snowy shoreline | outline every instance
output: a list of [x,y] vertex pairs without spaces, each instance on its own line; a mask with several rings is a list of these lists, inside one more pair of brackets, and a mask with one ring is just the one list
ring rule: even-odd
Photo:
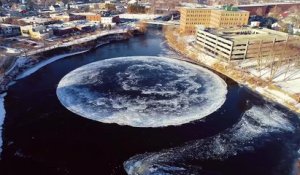
[[[230,78],[235,81],[240,85],[244,86],[250,90],[260,95],[268,100],[286,108],[294,112],[299,115],[300,113],[300,103],[298,102],[290,96],[281,87],[277,87],[281,90],[277,90],[267,87],[258,86],[250,82],[246,81],[244,81],[233,76],[230,73],[219,70],[213,65],[219,62],[214,58],[208,55],[204,54],[199,54],[198,53],[197,58],[191,58],[190,53],[193,52],[191,47],[192,46],[187,46],[191,48],[188,52],[184,51],[181,51],[166,38],[168,46],[171,48],[179,54],[181,54],[190,59],[195,61],[199,64],[200,64],[225,76]],[[222,66],[226,66],[225,64]]]
[[[79,51],[72,51],[68,53],[65,53],[57,55],[44,59],[42,59],[38,61],[33,61],[31,57],[25,58],[26,57],[21,57],[17,58],[16,62],[5,72],[1,75],[0,90],[0,161],[1,159],[1,154],[3,149],[2,130],[6,112],[5,109],[5,104],[4,106],[5,101],[4,97],[7,95],[6,90],[17,81],[31,75],[45,66],[56,61],[67,57],[76,55],[84,53],[109,43],[115,40],[119,40],[120,38],[118,39],[109,39],[109,41],[105,42],[101,42],[96,45],[86,49]],[[93,40],[101,39],[101,35],[98,39],[98,37]],[[120,40],[126,39],[128,39],[125,37]],[[46,51],[45,51],[41,53],[48,52]]]
[[17,76],[15,79],[15,80],[19,80],[28,76],[34,73],[43,67],[51,63],[61,59],[64,58],[71,56],[77,55],[88,51],[90,50],[85,50],[81,51],[75,52],[63,54],[54,56],[42,61],[37,63],[37,64],[32,67],[28,69],[27,69],[18,75]]
[[[113,31],[103,33],[93,36],[81,38],[82,41],[76,43],[72,42],[64,43],[63,45],[56,47],[50,47],[51,49],[47,49],[36,51],[28,57],[18,57],[13,65],[5,72],[0,76],[0,93],[4,93],[8,88],[15,80],[19,80],[34,73],[46,65],[51,63],[55,61],[66,57],[75,55],[80,54],[109,43],[116,40],[124,40],[129,38],[125,36],[117,36],[121,34],[126,34],[127,31],[123,30],[116,30],[114,34]],[[48,58],[42,59],[32,59],[32,55],[33,56],[37,54],[42,54],[52,50],[62,48],[62,49],[72,47],[76,45],[90,42],[91,41],[98,41],[97,45],[92,45],[86,48],[83,48],[79,50],[70,49],[72,50],[65,53],[53,56]],[[109,35],[113,35],[113,37],[107,39],[110,41],[101,41],[102,37],[108,36]]]

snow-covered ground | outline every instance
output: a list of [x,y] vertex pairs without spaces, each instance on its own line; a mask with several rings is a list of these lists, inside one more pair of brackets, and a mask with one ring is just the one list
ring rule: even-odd
[[28,52],[27,55],[32,55],[43,52],[57,48],[66,47],[78,44],[85,43],[89,41],[91,41],[103,36],[113,34],[126,33],[127,31],[127,29],[126,28],[122,29],[117,28],[109,31],[102,31],[92,35],[88,35],[81,38],[62,43],[43,48],[34,50]]
[[15,67],[23,65],[27,60],[27,58],[23,57],[19,57],[15,62],[10,68],[10,69],[5,72],[5,75],[7,75],[13,70],[14,70]]
[[156,18],[161,16],[162,15],[152,14],[130,14],[124,13],[126,14],[120,14],[119,17],[125,19],[130,19],[145,20],[152,20]]
[[0,158],[1,160],[2,146],[3,142],[2,137],[2,128],[5,116],[6,111],[5,113],[4,102],[4,98],[6,94],[1,94],[0,97],[0,138],[1,136],[0,141]]
[[16,49],[2,46],[0,48],[2,48],[6,50],[6,53],[12,54],[16,54],[20,53],[20,51]]
[[78,52],[63,54],[55,56],[39,63],[33,67],[29,69],[28,69],[19,75],[17,76],[16,80],[18,80],[28,76],[32,74],[40,69],[46,65],[47,65],[53,62],[66,57],[71,56],[82,53],[86,52],[87,50]]
[[[300,93],[300,67],[290,66],[289,68],[286,64],[286,66],[283,66],[276,71],[274,75],[274,81],[273,79],[274,84],[279,86],[280,87],[284,90],[291,93]],[[253,68],[249,68],[246,70],[249,70],[251,74],[256,75],[254,76],[260,77],[266,80],[267,79],[269,78],[271,74],[271,70],[270,68],[266,68],[261,71],[261,74],[257,69]]]
[[[33,51],[29,52],[28,55],[32,55],[49,50],[60,47],[67,47],[73,45],[87,42],[93,40],[98,39],[96,38],[104,36],[106,35],[119,33],[123,33],[127,31],[126,29],[116,29],[109,31],[105,31],[97,34],[88,36],[75,40],[70,41],[62,44],[53,46],[46,48],[40,49]],[[27,70],[21,74],[16,78],[18,80],[30,75],[46,65],[51,63],[62,58],[86,52],[88,50],[84,50],[86,51],[83,51],[71,53],[66,54],[58,55],[46,60],[39,63],[33,67]]]
[[[286,64],[277,69],[272,69],[276,71],[273,76],[273,84],[281,88],[281,90],[278,90],[267,87],[263,87],[251,84],[242,80],[235,80],[247,86],[260,94],[281,104],[290,108],[292,104],[294,111],[300,112],[300,103],[291,96],[291,95],[295,94],[300,93],[300,66],[296,66],[292,64]],[[259,71],[256,68],[257,60],[252,60],[248,59],[229,63],[219,60],[212,56],[202,53],[198,50],[196,45],[193,44],[193,36],[186,36],[180,39],[185,42],[187,49],[190,53],[198,53],[197,59],[199,61],[207,66],[212,68],[213,65],[217,63],[225,67],[229,68],[229,65],[233,66],[237,69],[243,70],[243,72],[248,72],[249,77],[253,76],[258,77],[264,80],[269,80],[271,73],[271,68],[266,66]],[[265,64],[270,66],[270,61]]]

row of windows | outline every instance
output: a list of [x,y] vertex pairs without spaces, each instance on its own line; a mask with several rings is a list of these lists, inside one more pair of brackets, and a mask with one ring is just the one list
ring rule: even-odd
[[226,20],[235,21],[239,20],[240,21],[246,20],[242,18],[221,18],[221,20]]
[[220,23],[221,27],[223,25],[242,25],[242,23],[238,22],[228,23],[230,22],[224,22]]
[[246,14],[223,14],[220,16],[249,16]]
[[194,15],[187,15],[187,17],[210,17],[210,15],[207,15],[198,14]]
[[212,11],[210,10],[187,10],[187,13],[209,13]]
[[186,21],[207,21],[211,19],[208,18],[188,18],[190,19],[186,19]]
[[201,22],[187,22],[186,25],[204,25],[209,23]]

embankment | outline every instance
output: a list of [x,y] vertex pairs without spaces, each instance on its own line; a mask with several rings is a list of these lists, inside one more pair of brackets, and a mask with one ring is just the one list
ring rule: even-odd
[[300,102],[297,96],[290,94],[279,87],[271,83],[249,74],[245,74],[243,71],[238,69],[233,66],[231,66],[227,63],[217,60],[207,55],[199,53],[194,47],[194,49],[186,42],[181,39],[180,41],[177,40],[175,35],[170,32],[165,35],[168,45],[173,49],[186,57],[198,63],[198,64],[203,65],[224,75],[232,79],[240,84],[261,95],[267,99],[283,106],[299,114],[300,112]]
[[8,69],[1,75],[0,80],[0,94],[5,92],[12,81],[23,78],[31,74],[46,65],[59,59],[78,54],[83,53],[90,50],[111,42],[116,41],[129,39],[133,35],[126,31],[119,31],[117,32],[109,32],[99,35],[82,38],[79,40],[68,42],[58,46],[53,46],[35,51],[27,57],[17,57]]

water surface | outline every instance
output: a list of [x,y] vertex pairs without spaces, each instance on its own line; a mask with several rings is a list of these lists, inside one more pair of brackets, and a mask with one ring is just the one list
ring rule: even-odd
[[[147,35],[135,37],[129,40],[110,44],[80,55],[73,56],[53,62],[27,77],[18,81],[9,88],[5,101],[6,115],[3,128],[3,150],[0,165],[0,174],[88,174],[126,174],[124,167],[135,165],[136,161],[143,159],[150,167],[154,164],[160,167],[167,165],[172,168],[179,166],[197,172],[209,174],[248,175],[291,174],[296,157],[299,143],[299,121],[295,114],[291,113],[275,104],[269,103],[259,96],[240,86],[226,77],[222,77],[227,84],[227,91],[226,100],[222,107],[203,119],[182,125],[159,128],[138,128],[113,124],[106,124],[81,117],[67,110],[59,101],[56,95],[57,86],[60,80],[71,71],[86,64],[101,60],[117,57],[132,56],[159,56],[174,57],[179,56],[167,49],[159,30],[152,30]],[[259,135],[247,134],[252,127],[260,129],[263,134]],[[165,153],[169,156],[163,157],[161,162],[151,156],[160,156]],[[188,145],[188,155],[175,153],[183,150]],[[215,152],[214,143],[219,143],[221,152]],[[270,115],[274,110],[278,110],[277,115]],[[284,122],[288,123],[288,129],[283,128]],[[264,115],[270,120],[266,122]],[[175,175],[179,172],[171,170]],[[203,149],[198,150],[200,144]]]

